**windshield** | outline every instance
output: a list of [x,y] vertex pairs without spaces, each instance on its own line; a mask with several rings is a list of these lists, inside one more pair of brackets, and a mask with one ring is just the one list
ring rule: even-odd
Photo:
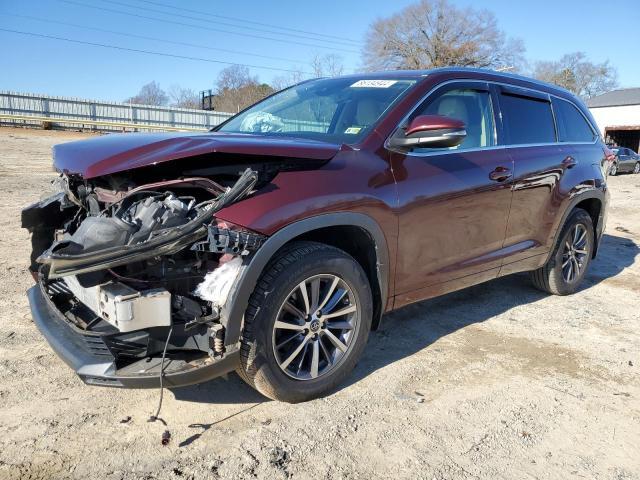
[[289,136],[351,144],[356,143],[373,127],[391,105],[406,91],[415,84],[415,80],[400,79],[396,80],[389,79],[377,80],[345,78],[315,80],[298,85],[278,93],[266,99],[234,117],[215,130],[220,132],[262,134],[272,136]]

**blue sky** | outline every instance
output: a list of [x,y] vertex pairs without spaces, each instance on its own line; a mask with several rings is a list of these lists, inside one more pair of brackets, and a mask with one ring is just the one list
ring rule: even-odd
[[[307,64],[315,54],[334,53],[341,55],[347,72],[356,70],[360,63],[359,45],[332,37],[339,37],[362,41],[370,23],[379,17],[386,17],[412,2],[408,0],[298,0],[258,1],[154,0],[177,8],[165,8],[144,0],[0,0],[0,29],[23,31],[84,41],[221,61],[285,69],[309,69]],[[212,87],[223,64],[156,56],[26,36],[0,31],[0,89],[118,101],[135,94],[143,84],[156,79],[165,89],[176,83],[197,91]],[[640,63],[637,59],[637,49],[640,44],[640,7],[636,0],[582,1],[566,0],[523,2],[512,0],[486,0],[481,5],[496,15],[500,27],[509,35],[523,38],[529,61],[560,58],[561,54],[581,50],[597,63],[609,59],[618,70],[622,87],[640,86]],[[264,32],[274,27],[254,24],[243,24],[252,30],[235,27],[239,22],[218,17],[200,15],[193,10],[330,36],[337,43],[325,42],[307,33],[287,31],[297,36],[285,36]],[[103,30],[109,30],[191,44],[187,46],[113,34]],[[286,73],[260,68],[251,68],[264,82]],[[164,19],[164,22],[120,14],[115,10]],[[480,2],[469,0],[451,0],[458,6],[475,6]],[[263,58],[213,49],[231,50],[283,59]],[[276,41],[246,36],[240,33],[281,39]],[[52,22],[62,22],[101,30],[92,30]],[[196,28],[171,22],[201,25]],[[23,16],[37,17],[46,21],[30,19]]]

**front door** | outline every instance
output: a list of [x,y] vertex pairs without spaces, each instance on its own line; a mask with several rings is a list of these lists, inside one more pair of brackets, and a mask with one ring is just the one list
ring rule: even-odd
[[425,102],[413,112],[407,122],[417,115],[442,115],[464,121],[467,133],[465,140],[458,147],[434,149],[417,148],[406,152],[391,152],[391,161],[398,188],[399,239],[396,278],[396,306],[418,300],[454,288],[430,288],[451,281],[484,272],[486,279],[496,275],[502,261],[501,255],[511,200],[511,179],[513,164],[505,149],[497,145],[497,131],[493,105],[493,95],[485,82],[456,82],[442,87],[429,96]]

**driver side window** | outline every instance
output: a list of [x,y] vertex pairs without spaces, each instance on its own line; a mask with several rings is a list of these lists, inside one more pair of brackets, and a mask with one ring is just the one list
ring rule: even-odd
[[415,115],[437,115],[449,117],[461,121],[465,124],[467,135],[463,142],[457,146],[446,149],[438,148],[415,148],[411,151],[418,153],[491,147],[496,145],[494,118],[490,95],[488,91],[465,88],[446,91],[432,99],[423,108],[416,110]]

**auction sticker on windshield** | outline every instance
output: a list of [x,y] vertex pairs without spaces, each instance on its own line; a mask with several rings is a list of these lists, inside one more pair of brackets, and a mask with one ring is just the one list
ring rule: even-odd
[[387,88],[391,86],[397,82],[397,80],[360,80],[351,85],[351,87],[356,88]]

